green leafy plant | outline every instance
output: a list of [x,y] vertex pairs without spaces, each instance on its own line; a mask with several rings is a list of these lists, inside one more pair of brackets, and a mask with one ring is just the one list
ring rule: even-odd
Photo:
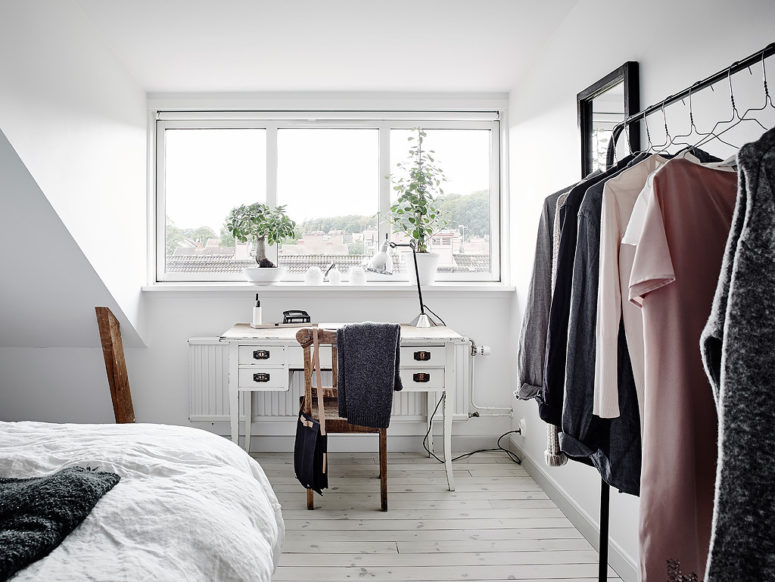
[[273,263],[266,258],[266,243],[273,245],[281,242],[286,239],[294,239],[296,223],[286,215],[284,206],[279,206],[272,208],[262,202],[249,205],[242,205],[231,210],[226,222],[226,228],[236,239],[243,243],[255,239],[256,243],[256,261],[260,267],[274,267]]
[[400,175],[393,174],[389,176],[393,184],[393,190],[399,194],[397,201],[391,207],[391,221],[394,227],[408,235],[416,244],[417,252],[424,253],[428,252],[428,244],[432,235],[446,226],[446,221],[440,210],[437,197],[443,193],[442,185],[446,180],[445,174],[434,157],[435,151],[422,148],[426,133],[421,129],[417,129],[416,135],[408,138],[411,143],[408,160],[395,164]]

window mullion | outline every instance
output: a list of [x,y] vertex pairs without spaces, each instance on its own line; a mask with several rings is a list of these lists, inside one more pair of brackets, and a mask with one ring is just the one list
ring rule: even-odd
[[267,125],[266,130],[266,182],[267,204],[271,207],[277,206],[277,189],[278,167],[278,153],[277,126]]
[[391,235],[390,212],[390,180],[388,176],[390,172],[390,126],[386,124],[381,124],[379,128],[379,214],[378,234],[380,243],[380,246],[385,237]]
[[[277,194],[278,176],[278,152],[277,125],[267,124],[266,131],[266,201],[268,206],[272,208],[276,207],[278,198]],[[272,246],[267,246],[267,256],[276,266],[278,263],[278,248],[276,244]]]
[[501,244],[502,216],[500,162],[500,130],[497,126],[490,131],[491,152],[490,159],[490,277],[496,280],[502,280],[501,266],[501,254],[502,248]]
[[156,193],[156,228],[155,232],[156,256],[156,280],[161,281],[166,280],[166,192],[165,186],[166,166],[166,140],[165,127],[163,122],[157,122],[156,151],[156,179],[155,183]]

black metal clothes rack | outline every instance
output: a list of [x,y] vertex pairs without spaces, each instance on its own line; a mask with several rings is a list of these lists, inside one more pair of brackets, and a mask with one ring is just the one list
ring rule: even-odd
[[[613,128],[607,152],[607,168],[612,167],[614,163],[616,142],[624,130],[629,126],[644,119],[648,116],[658,111],[663,111],[665,107],[680,101],[737,73],[763,61],[767,58],[775,55],[775,43],[770,43],[766,47],[739,61],[735,62],[714,74],[696,82],[683,90],[669,96],[663,100],[627,117]],[[607,582],[609,538],[609,515],[610,485],[601,479],[599,546],[599,582]],[[764,89],[767,91],[766,80]],[[635,144],[638,149],[641,144]]]
[[732,64],[716,73],[696,82],[683,90],[667,97],[663,100],[650,106],[643,110],[629,116],[615,126],[612,131],[612,136],[609,142],[606,161],[608,167],[613,165],[616,142],[624,130],[631,125],[658,111],[662,111],[668,106],[684,99],[725,79],[730,76],[761,62],[768,57],[775,55],[775,42],[745,58]]

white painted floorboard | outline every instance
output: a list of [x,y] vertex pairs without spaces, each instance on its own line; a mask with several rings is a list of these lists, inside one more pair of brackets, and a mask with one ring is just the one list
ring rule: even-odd
[[[371,581],[474,581],[507,580],[554,582],[596,581],[598,554],[520,466],[512,463],[504,453],[481,453],[453,465],[457,492],[448,492],[443,465],[413,452],[388,454],[389,512],[379,512],[379,471],[376,453],[330,453],[330,489],[315,498],[316,510],[306,510],[306,493],[294,478],[291,453],[255,453],[282,503],[286,529],[284,550],[273,581]],[[613,570],[609,570],[609,581],[620,582]]]

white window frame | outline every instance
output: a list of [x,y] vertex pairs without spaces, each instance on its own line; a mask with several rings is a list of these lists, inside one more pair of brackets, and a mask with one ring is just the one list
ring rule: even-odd
[[[503,272],[501,257],[504,244],[500,227],[504,219],[501,192],[501,144],[502,134],[500,114],[496,111],[468,111],[458,112],[436,111],[255,111],[155,111],[155,175],[153,180],[155,191],[155,277],[157,282],[206,282],[245,281],[242,273],[165,273],[166,236],[165,149],[164,132],[168,129],[262,129],[266,131],[266,203],[273,207],[277,202],[277,164],[278,158],[277,133],[279,129],[311,129],[318,128],[341,129],[376,129],[379,133],[379,210],[378,233],[380,241],[392,232],[389,219],[391,190],[389,175],[396,161],[390,161],[390,131],[396,129],[445,129],[450,130],[483,129],[490,130],[490,272],[438,273],[438,281],[478,282],[498,282],[502,280]],[[277,247],[273,246],[267,248],[269,259],[277,261]]]

